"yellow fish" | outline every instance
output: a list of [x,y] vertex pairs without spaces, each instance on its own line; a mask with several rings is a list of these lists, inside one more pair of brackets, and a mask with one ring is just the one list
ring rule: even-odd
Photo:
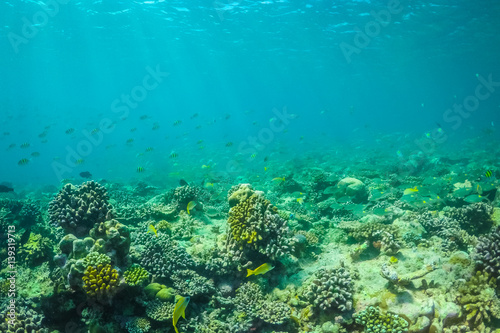
[[277,177],[272,179],[274,181],[284,182],[285,181],[285,177]]
[[391,256],[389,260],[391,264],[392,263],[397,263],[398,261],[398,259],[396,257],[392,256]]
[[247,269],[247,277],[253,275],[257,275],[264,274],[273,269],[274,267],[270,265],[272,264],[264,263],[266,264],[263,264],[257,268],[253,270],[249,269]]
[[191,210],[198,204],[194,201],[190,201],[187,206],[187,213],[190,214],[190,210]]
[[181,315],[185,320],[185,310],[190,300],[190,297],[183,297],[181,296],[177,302],[174,309],[173,316],[173,325],[176,333],[179,333],[178,328],[177,330],[176,324]]
[[215,186],[214,185],[214,183],[206,183],[205,186],[207,188]]
[[210,168],[210,165],[202,165],[203,170],[204,169],[206,169]]
[[297,202],[301,205],[303,204],[303,198],[297,198]]
[[155,225],[150,224],[148,228],[148,229],[147,233],[151,233],[150,232],[154,233],[156,237],[158,237],[157,235],[157,231],[155,227],[153,226]]
[[409,188],[405,189],[403,195],[408,195],[413,193],[418,192],[417,186],[413,187],[415,188]]

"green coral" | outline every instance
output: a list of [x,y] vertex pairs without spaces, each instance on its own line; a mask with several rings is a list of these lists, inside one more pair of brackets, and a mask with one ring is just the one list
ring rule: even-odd
[[146,318],[138,317],[136,317],[126,323],[126,327],[129,333],[146,333],[150,331],[151,325],[150,321]]
[[141,285],[146,282],[149,278],[149,274],[143,267],[139,266],[129,268],[126,272],[125,270],[124,277],[125,281],[127,284],[132,286]]
[[46,258],[51,256],[53,245],[51,240],[39,234],[30,233],[30,236],[27,242],[21,246],[20,254],[29,265],[37,265],[46,260]]
[[172,321],[173,312],[175,307],[175,302],[163,302],[159,300],[155,300],[148,303],[146,307],[146,315],[153,320],[162,322],[167,321]]
[[491,321],[492,317],[495,318],[500,319],[500,300],[496,294],[495,290],[496,286],[496,279],[486,272],[477,271],[475,275],[470,278],[465,284],[459,288],[460,296],[458,297],[458,301],[467,315],[466,319],[470,326],[475,327],[485,322]]
[[405,319],[401,317],[396,314],[388,313],[382,314],[376,307],[370,306],[369,308],[353,315],[356,323],[361,325],[365,327],[365,332],[370,333],[401,333],[408,332],[408,328],[409,324]]
[[89,297],[94,298],[98,300],[105,301],[110,301],[114,295],[118,288],[119,283],[118,274],[117,270],[112,268],[108,263],[107,265],[99,265],[95,268],[91,266],[88,266],[82,278],[84,285],[83,287]]
[[99,265],[106,265],[111,263],[111,258],[104,254],[103,254],[96,252],[91,252],[84,258],[84,262],[86,266],[91,266],[96,267]]

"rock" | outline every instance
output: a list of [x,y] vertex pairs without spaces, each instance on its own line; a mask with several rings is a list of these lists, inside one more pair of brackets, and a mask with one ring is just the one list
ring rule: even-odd
[[337,190],[336,197],[339,198],[345,196],[352,197],[352,203],[359,203],[366,202],[368,198],[368,191],[365,184],[361,181],[357,179],[348,177],[339,181],[337,185]]
[[72,234],[67,234],[69,235],[65,235],[61,240],[59,244],[59,247],[62,253],[69,255],[72,252],[73,248],[73,241],[78,239],[77,238],[77,237]]
[[430,319],[428,317],[424,316],[420,316],[415,323],[409,327],[409,333],[422,333],[427,332],[431,323]]
[[165,286],[158,283],[151,283],[144,288],[144,291],[148,297],[152,298],[163,288],[165,288]]
[[456,251],[450,256],[449,263],[451,264],[464,266],[465,267],[470,265],[471,263],[470,257],[469,257],[468,253],[467,253],[463,251]]
[[156,293],[156,298],[164,302],[171,301],[173,301],[175,297],[175,293],[173,288],[163,288]]
[[339,331],[339,326],[329,321],[327,321],[322,325],[321,330],[322,333],[338,333]]
[[73,246],[72,257],[76,259],[81,259],[87,256],[87,255],[91,250],[94,244],[94,240],[89,237],[84,238],[86,239],[77,239],[73,241]]

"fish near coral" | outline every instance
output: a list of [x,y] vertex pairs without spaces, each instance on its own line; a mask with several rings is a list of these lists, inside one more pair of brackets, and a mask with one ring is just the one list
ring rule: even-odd
[[273,269],[274,267],[270,265],[272,264],[266,263],[253,270],[249,269],[247,269],[247,277],[251,276],[252,275],[259,275],[264,274]]
[[176,333],[179,333],[178,328],[177,330],[176,324],[181,315],[185,320],[185,310],[190,300],[190,299],[189,295],[188,297],[180,297],[175,306],[173,314],[173,325]]

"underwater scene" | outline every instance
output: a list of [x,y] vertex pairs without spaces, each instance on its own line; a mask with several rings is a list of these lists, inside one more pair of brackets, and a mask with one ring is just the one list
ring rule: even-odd
[[500,41],[500,2],[491,0],[261,0],[7,0],[0,3],[0,333],[308,333],[500,333]]

